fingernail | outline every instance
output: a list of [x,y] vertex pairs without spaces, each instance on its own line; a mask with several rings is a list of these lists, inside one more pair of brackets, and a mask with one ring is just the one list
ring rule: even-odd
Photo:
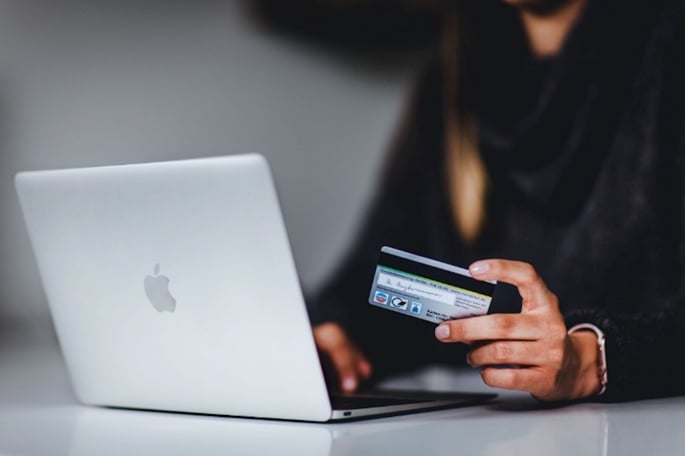
[[469,268],[469,271],[473,274],[481,274],[487,272],[490,268],[489,263],[484,261],[474,262]]
[[470,354],[471,353],[467,354],[466,359],[466,363],[470,366],[472,366],[471,357],[470,359]]
[[450,329],[448,325],[440,325],[436,327],[435,332],[435,336],[439,339],[445,339],[449,338],[450,334]]
[[353,391],[355,390],[357,386],[357,382],[355,378],[351,377],[348,377],[343,380],[342,386],[344,391],[349,391],[347,392]]

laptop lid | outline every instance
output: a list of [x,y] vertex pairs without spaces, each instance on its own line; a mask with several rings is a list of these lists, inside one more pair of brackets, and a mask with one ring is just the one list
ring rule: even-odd
[[332,412],[270,171],[264,158],[256,154],[160,163],[21,173],[16,176],[16,187],[59,340],[77,397],[84,403],[137,408],[316,421],[329,420]]
[[77,398],[87,404],[147,409],[313,421],[343,420],[470,404],[494,397],[488,394],[428,394],[387,392],[351,397],[329,397],[321,369],[270,170],[263,156],[248,155],[146,164],[18,173],[15,182],[55,327]]

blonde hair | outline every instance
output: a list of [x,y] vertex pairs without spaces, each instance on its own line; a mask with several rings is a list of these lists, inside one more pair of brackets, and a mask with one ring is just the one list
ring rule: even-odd
[[444,141],[447,172],[447,185],[455,226],[466,243],[471,244],[478,240],[486,222],[486,203],[489,186],[489,178],[479,150],[477,120],[468,101],[470,94],[466,92],[469,81],[467,64],[469,40],[467,19],[461,7],[451,7],[447,15],[443,40],[443,75],[445,95],[445,136]]

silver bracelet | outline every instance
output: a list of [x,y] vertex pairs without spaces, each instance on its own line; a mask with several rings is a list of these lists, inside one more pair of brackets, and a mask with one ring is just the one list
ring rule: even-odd
[[569,335],[580,330],[589,330],[595,333],[597,337],[597,342],[600,356],[598,360],[599,374],[600,390],[597,394],[597,396],[604,394],[607,388],[608,382],[606,351],[606,340],[604,332],[595,325],[587,323],[582,323],[574,326],[567,331]]

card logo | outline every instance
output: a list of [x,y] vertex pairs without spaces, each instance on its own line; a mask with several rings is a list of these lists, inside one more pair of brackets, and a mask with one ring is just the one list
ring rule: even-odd
[[380,291],[376,291],[374,295],[374,302],[382,304],[387,304],[389,298],[389,294]]
[[154,276],[149,275],[144,278],[144,289],[149,301],[155,309],[159,312],[167,311],[174,312],[176,305],[176,300],[170,292],[169,289],[169,285],[170,279],[164,275],[160,275],[160,265],[157,263],[154,267]]
[[393,296],[390,302],[391,307],[401,310],[406,310],[408,306],[408,300],[404,298]]
[[410,309],[410,313],[417,314],[417,315],[420,314],[421,310],[421,303],[413,301],[412,301]]

